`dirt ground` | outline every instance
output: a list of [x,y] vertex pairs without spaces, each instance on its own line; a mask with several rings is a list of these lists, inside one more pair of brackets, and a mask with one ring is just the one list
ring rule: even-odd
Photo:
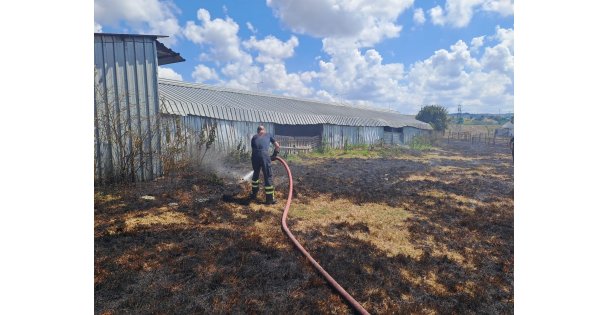
[[[379,158],[309,158],[290,163],[295,185],[295,195],[290,213],[289,224],[293,233],[323,267],[356,299],[370,312],[380,314],[513,313],[513,164],[507,146],[472,146],[467,143],[450,143],[422,152],[404,149],[396,154]],[[293,247],[280,229],[280,220],[288,185],[283,171],[276,163],[274,170],[279,204],[272,206],[261,205],[262,192],[255,203],[243,202],[249,185],[232,186],[233,179],[198,173],[116,188],[95,189],[95,314],[147,313],[320,313],[347,314],[353,312]],[[233,198],[221,199],[222,195],[232,191],[239,193]],[[141,199],[151,195],[155,200]]]

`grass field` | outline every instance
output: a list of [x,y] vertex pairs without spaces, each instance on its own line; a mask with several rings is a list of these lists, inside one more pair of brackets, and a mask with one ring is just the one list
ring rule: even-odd
[[453,132],[469,132],[476,135],[479,134],[485,134],[489,133],[490,135],[494,135],[494,130],[501,128],[501,125],[461,125],[449,124],[446,132],[452,131]]
[[[296,189],[289,220],[293,233],[325,269],[371,313],[405,313],[428,314],[459,313],[513,313],[513,166],[508,148],[503,146],[472,146],[466,143],[438,144],[429,150],[397,149],[361,154],[359,149],[343,154],[337,152],[290,159]],[[139,313],[322,313],[347,314],[352,312],[293,247],[281,230],[280,221],[287,185],[284,171],[273,163],[279,204],[272,206],[263,205],[261,193],[257,202],[243,202],[250,186],[246,184],[237,185],[233,178],[218,179],[208,173],[200,172],[124,187],[95,189],[95,314]],[[236,192],[235,198],[224,201],[221,196],[228,191]]]

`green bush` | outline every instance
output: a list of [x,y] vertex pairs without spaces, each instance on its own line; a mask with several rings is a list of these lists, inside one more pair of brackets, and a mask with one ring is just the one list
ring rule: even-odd
[[323,154],[328,152],[330,149],[330,147],[328,142],[326,139],[322,139],[321,145],[316,149],[317,153]]
[[411,149],[419,151],[423,151],[432,149],[432,146],[431,141],[428,137],[422,136],[416,136],[414,137],[413,137],[409,145]]

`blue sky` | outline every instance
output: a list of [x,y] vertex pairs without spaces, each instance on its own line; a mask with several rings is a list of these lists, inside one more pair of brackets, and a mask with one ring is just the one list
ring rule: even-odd
[[163,42],[183,56],[186,62],[160,67],[160,77],[337,102],[345,102],[393,109],[408,114],[416,113],[421,105],[440,104],[454,112],[460,103],[466,112],[489,113],[513,111],[513,70],[514,61],[513,0],[463,0],[429,1],[397,0],[380,1],[310,0],[225,1],[95,0],[95,30],[105,32],[158,34],[169,35]]

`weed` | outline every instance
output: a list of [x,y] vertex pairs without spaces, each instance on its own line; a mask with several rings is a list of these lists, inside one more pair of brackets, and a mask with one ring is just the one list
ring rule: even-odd
[[427,137],[421,136],[417,136],[413,137],[409,145],[411,149],[418,151],[427,151],[432,149],[431,141]]
[[249,154],[246,150],[246,145],[242,142],[244,141],[240,140],[236,148],[233,150],[229,152],[227,157],[228,161],[232,163],[237,164],[245,162],[249,160]]

